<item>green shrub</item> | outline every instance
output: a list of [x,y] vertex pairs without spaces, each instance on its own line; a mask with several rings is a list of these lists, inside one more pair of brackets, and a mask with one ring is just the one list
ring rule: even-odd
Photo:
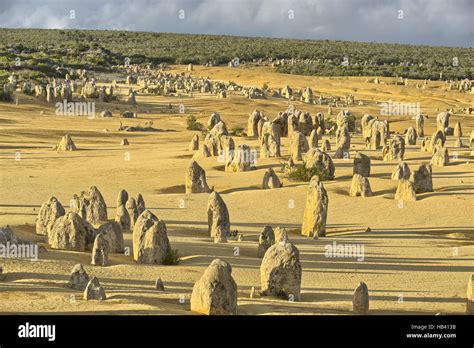
[[198,122],[197,121],[196,117],[192,115],[191,115],[186,118],[187,125],[187,130],[200,131],[202,131],[204,127],[202,123]]
[[243,127],[235,126],[231,129],[231,135],[236,136],[242,136],[243,134],[244,129]]
[[181,259],[180,257],[177,249],[174,250],[170,248],[165,256],[162,261],[163,265],[176,265],[180,263]]
[[334,177],[326,174],[327,173],[322,172],[317,168],[314,167],[310,168],[306,168],[304,163],[297,166],[291,170],[288,174],[288,178],[292,181],[300,181],[309,182],[313,176],[317,175],[321,181],[326,181],[335,179]]
[[329,130],[330,129],[334,127],[334,130],[329,132],[328,134],[335,134],[335,129],[337,129],[337,125],[335,121],[331,119],[325,119],[325,129]]

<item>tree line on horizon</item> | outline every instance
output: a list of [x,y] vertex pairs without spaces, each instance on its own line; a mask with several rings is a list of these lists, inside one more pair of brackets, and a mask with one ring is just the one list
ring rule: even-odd
[[61,66],[101,71],[111,71],[115,65],[123,65],[127,58],[131,64],[205,64],[210,62],[214,65],[223,65],[237,57],[240,63],[254,63],[259,60],[295,60],[294,64],[275,65],[276,72],[300,75],[325,76],[373,76],[400,77],[416,79],[448,80],[473,79],[474,73],[474,48],[414,45],[318,40],[278,39],[270,38],[139,32],[103,30],[51,29],[0,29],[0,79],[4,79],[11,71],[28,69],[32,79],[38,79],[57,75],[56,67]]

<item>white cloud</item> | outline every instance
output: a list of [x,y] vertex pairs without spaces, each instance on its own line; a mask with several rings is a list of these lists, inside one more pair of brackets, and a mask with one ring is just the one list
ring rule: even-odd
[[[474,46],[474,1],[470,0],[263,0],[104,0],[43,0],[2,0],[0,7],[0,25],[4,27],[43,28],[116,29],[165,32],[194,33],[206,33],[220,35],[232,35],[318,39],[337,39],[342,40],[444,45],[451,46]],[[185,20],[180,20],[177,14],[180,9],[185,10]],[[69,19],[69,12],[73,8],[76,12],[76,19]],[[294,10],[294,19],[287,18],[289,9]],[[404,18],[398,20],[398,10],[403,10]]]

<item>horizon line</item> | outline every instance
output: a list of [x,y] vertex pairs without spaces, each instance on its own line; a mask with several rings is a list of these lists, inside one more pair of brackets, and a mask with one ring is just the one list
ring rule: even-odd
[[331,42],[352,43],[375,44],[395,45],[404,46],[412,46],[417,47],[421,46],[432,47],[456,48],[463,49],[474,49],[474,46],[451,46],[443,45],[423,44],[377,41],[355,41],[340,39],[322,39],[324,38],[316,39],[302,38],[284,37],[262,36],[257,35],[253,36],[236,35],[226,34],[193,33],[187,32],[163,32],[144,30],[111,29],[69,28],[43,28],[21,27],[9,28],[0,26],[0,30],[9,30],[11,31],[20,30],[67,31],[109,31],[118,32],[141,33],[175,35],[191,35],[202,36],[225,37],[235,38],[254,39],[286,40],[300,41],[303,42],[311,41],[315,42],[324,41]]

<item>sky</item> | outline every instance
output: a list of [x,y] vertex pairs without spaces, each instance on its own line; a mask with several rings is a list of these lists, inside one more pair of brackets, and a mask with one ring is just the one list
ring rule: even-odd
[[0,0],[0,27],[8,28],[91,29],[102,29],[246,36],[272,37],[323,40],[338,40],[470,47],[474,47],[474,0],[79,0]]

